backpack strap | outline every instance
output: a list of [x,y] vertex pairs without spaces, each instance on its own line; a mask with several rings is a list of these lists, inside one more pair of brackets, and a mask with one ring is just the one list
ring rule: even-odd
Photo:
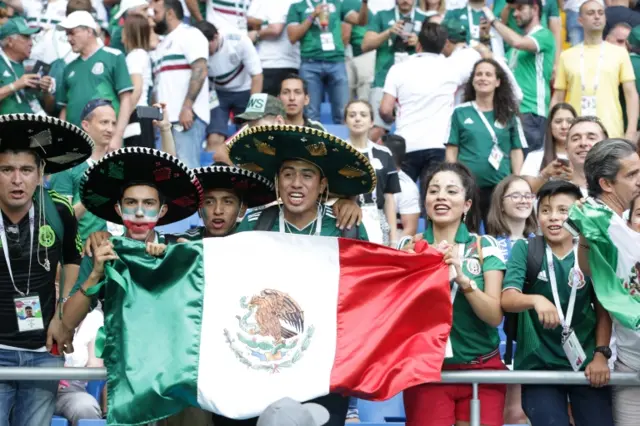
[[[66,198],[54,191],[46,190],[42,189],[43,193],[43,207],[45,214],[47,223],[53,230],[58,240],[63,241],[64,239],[64,226],[54,201],[56,201],[64,204],[71,209],[71,214],[75,216],[73,209],[69,202]],[[62,264],[62,257],[61,262]]]
[[523,293],[532,286],[541,270],[544,256],[545,245],[543,236],[535,236],[528,239],[527,258],[526,279],[523,288]]
[[256,227],[255,225],[254,230],[259,231],[268,231],[272,230],[275,224],[278,217],[279,211],[279,205],[274,205],[263,210],[257,220]]

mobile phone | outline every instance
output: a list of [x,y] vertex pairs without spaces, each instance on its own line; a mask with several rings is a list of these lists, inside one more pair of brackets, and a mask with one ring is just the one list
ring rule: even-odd
[[140,120],[147,119],[161,121],[163,120],[163,114],[161,109],[156,107],[142,106],[136,106],[136,114]]
[[405,42],[407,38],[413,31],[414,26],[413,22],[409,20],[405,20],[404,23],[402,31],[403,31],[403,35],[402,37]]
[[38,60],[33,67],[32,72],[34,74],[36,74],[41,78],[48,75],[50,71],[51,65]]
[[558,154],[557,156],[557,160],[564,166],[568,167],[570,164],[567,156],[563,154]]

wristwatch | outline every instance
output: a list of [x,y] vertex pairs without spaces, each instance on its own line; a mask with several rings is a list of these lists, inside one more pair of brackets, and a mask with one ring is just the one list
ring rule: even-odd
[[594,356],[596,352],[597,353],[601,353],[607,360],[611,358],[612,354],[612,350],[607,346],[599,346],[594,349]]
[[463,289],[463,293],[465,293],[465,294],[474,292],[478,288],[476,282],[473,280],[469,280],[469,287]]

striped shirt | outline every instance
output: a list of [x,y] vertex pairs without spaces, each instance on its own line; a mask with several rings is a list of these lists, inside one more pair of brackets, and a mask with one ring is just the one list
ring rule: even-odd
[[223,32],[228,31],[239,31],[246,34],[247,30],[247,12],[252,0],[207,0],[206,5],[206,20],[215,25],[218,30]]
[[230,92],[249,91],[251,87],[251,77],[262,73],[261,61],[255,48],[248,36],[235,32],[227,32],[221,36],[219,49],[210,57],[208,63],[210,84],[215,85],[215,90],[220,90]]

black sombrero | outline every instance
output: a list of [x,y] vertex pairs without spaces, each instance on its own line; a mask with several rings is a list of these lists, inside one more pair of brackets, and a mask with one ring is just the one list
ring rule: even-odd
[[252,171],[236,167],[224,165],[213,165],[211,166],[192,169],[194,173],[199,180],[204,190],[213,189],[229,189],[237,192],[242,199],[243,203],[249,208],[255,207],[270,203],[276,200],[275,188],[273,183],[266,178]]
[[93,214],[109,222],[121,224],[122,220],[115,210],[115,204],[121,199],[123,187],[133,184],[147,184],[156,188],[165,199],[165,203],[168,207],[167,213],[158,221],[158,225],[164,225],[184,219],[196,213],[201,204],[203,193],[202,187],[193,172],[186,167],[181,161],[169,154],[154,149],[139,147],[129,147],[120,149],[108,154],[85,172],[80,187],[80,194],[83,205]]
[[335,136],[323,131],[306,127],[289,125],[272,125],[247,128],[232,138],[228,145],[230,159],[238,166],[263,175],[271,179],[275,177],[284,161],[295,159],[307,161],[319,167],[328,180],[331,193],[347,196],[352,196],[372,192],[376,186],[376,174],[367,157],[358,151],[345,141]]
[[0,151],[13,149],[26,150],[32,150],[45,162],[44,173],[49,174],[61,172],[85,161],[91,156],[94,148],[94,143],[90,136],[80,128],[68,122],[53,117],[34,114],[21,113],[0,115]]

